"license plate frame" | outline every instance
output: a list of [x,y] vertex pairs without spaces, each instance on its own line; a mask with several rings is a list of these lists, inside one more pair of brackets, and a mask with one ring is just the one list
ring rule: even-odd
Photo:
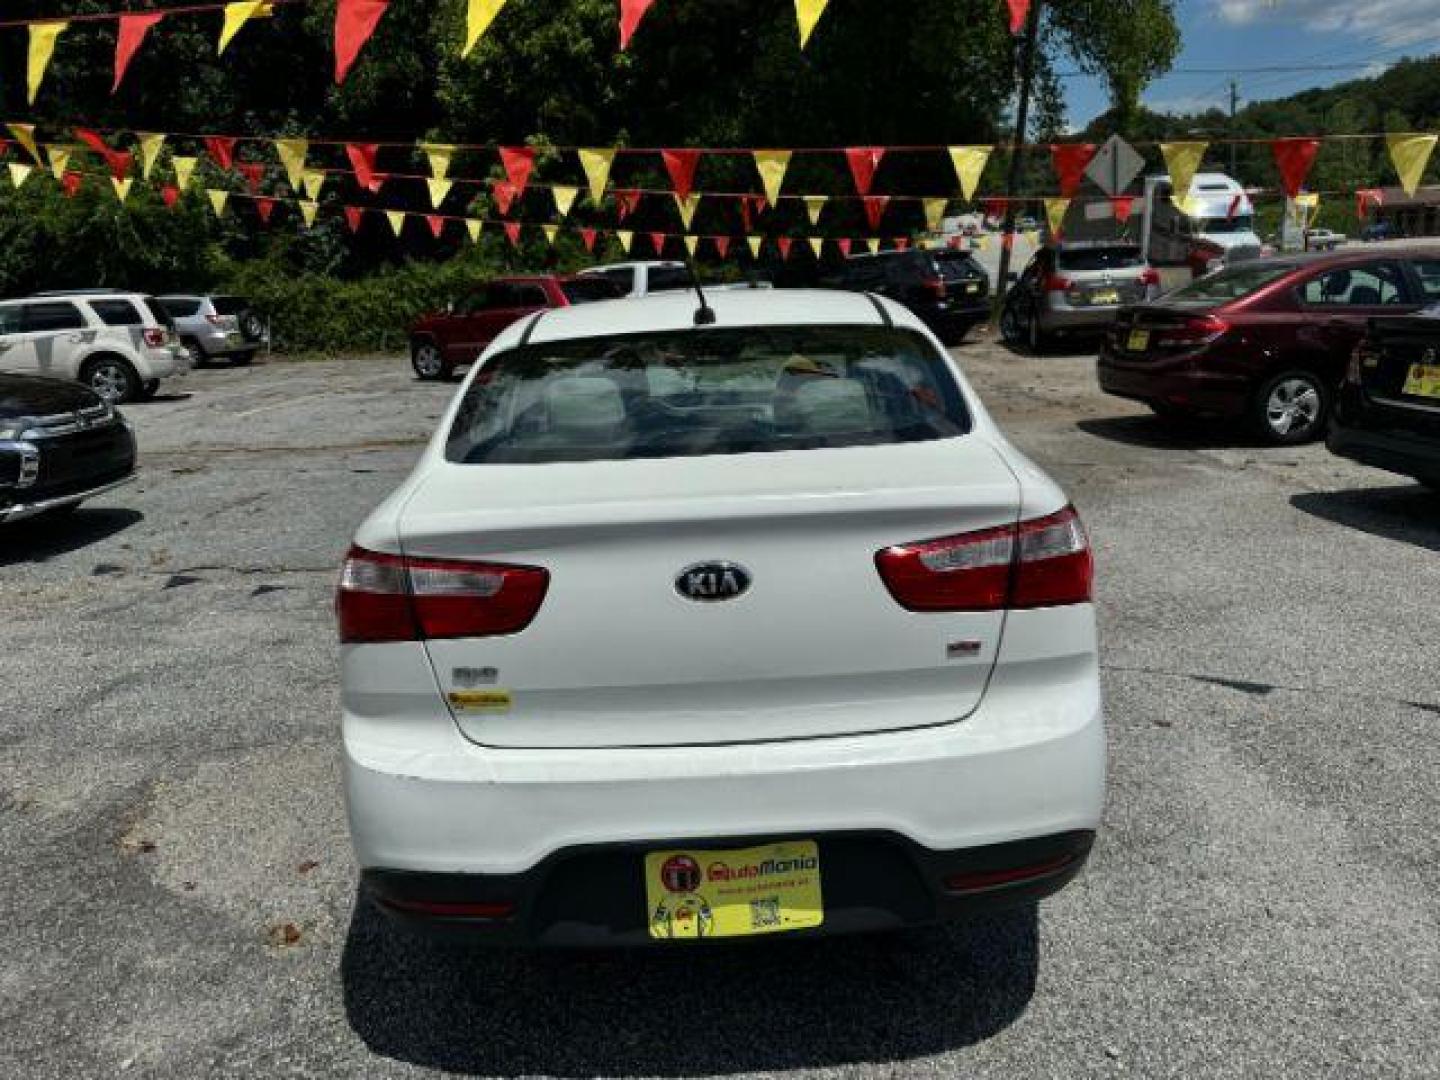
[[648,933],[654,940],[687,940],[758,936],[817,928],[825,922],[819,844],[813,840],[791,840],[738,849],[670,848],[646,852],[643,869]]

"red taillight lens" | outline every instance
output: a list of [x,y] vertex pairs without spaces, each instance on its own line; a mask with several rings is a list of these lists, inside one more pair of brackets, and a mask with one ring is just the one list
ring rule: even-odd
[[341,643],[369,643],[492,636],[517,633],[527,627],[537,614],[548,588],[549,572],[538,568],[468,561],[413,558],[377,553],[354,547],[343,564],[336,605]]
[[919,285],[937,299],[944,300],[947,296],[947,290],[943,279],[937,278],[931,279],[923,279]]
[[1043,283],[1045,291],[1052,292],[1063,292],[1072,288],[1074,284],[1073,280],[1062,275],[1056,274],[1051,274],[1046,276]]
[[1145,286],[1159,286],[1161,283],[1161,278],[1158,270],[1151,268],[1146,268],[1140,275],[1138,280],[1140,285]]
[[152,347],[159,347],[165,345],[168,337],[167,331],[161,328],[145,328],[142,335],[147,346]]
[[913,611],[986,611],[1060,606],[1089,602],[1092,596],[1093,560],[1083,526],[1072,507],[1056,514],[1014,525],[886,549],[876,556],[877,567],[890,593],[904,607]]
[[1189,317],[1181,326],[1159,331],[1156,336],[1156,344],[1161,347],[1176,348],[1194,348],[1210,344],[1221,337],[1230,330],[1230,324],[1224,319],[1211,315]]

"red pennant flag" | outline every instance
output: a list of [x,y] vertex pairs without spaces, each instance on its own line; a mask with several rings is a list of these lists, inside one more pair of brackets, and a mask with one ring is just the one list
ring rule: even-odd
[[626,218],[638,208],[642,195],[640,191],[632,189],[615,189],[614,196],[616,201],[617,215],[618,222],[623,224]]
[[234,137],[208,136],[203,139],[207,151],[215,162],[224,170],[229,171],[233,166],[234,149],[238,140]]
[[130,171],[133,160],[133,154],[129,152],[111,151],[106,157],[113,177],[117,180],[124,180]]
[[258,193],[264,173],[264,166],[259,163],[237,163],[236,168],[243,176],[252,194]]
[[81,188],[83,181],[82,173],[66,170],[62,176],[61,183],[66,198],[73,198]]
[[376,177],[375,167],[379,144],[366,144],[348,143],[344,146],[359,185],[372,193],[379,192],[381,183]]
[[1084,173],[1097,153],[1097,148],[1094,144],[1072,143],[1070,144],[1055,144],[1050,147],[1053,165],[1059,179],[1060,193],[1065,198],[1073,197],[1084,178]]
[[1357,198],[1357,218],[1362,221],[1368,219],[1372,207],[1377,209],[1383,205],[1383,192],[1378,188],[1359,189],[1356,194]]
[[1020,33],[1025,26],[1028,17],[1031,4],[1031,0],[1007,0],[1009,11],[1009,27],[1012,35]]
[[343,82],[361,49],[373,34],[380,19],[388,8],[389,0],[338,0],[334,28],[335,66],[334,78],[337,86]]
[[879,232],[880,224],[889,201],[889,196],[867,196],[862,200],[866,217],[871,232]]
[[852,250],[852,241],[847,238],[842,238],[835,241],[842,255],[848,258]]
[[662,232],[655,232],[650,234],[650,240],[654,250],[654,253],[658,256],[663,254],[666,240],[666,234]]
[[591,228],[581,228],[579,231],[583,243],[587,251],[593,254],[595,246],[597,235],[596,229]]
[[180,191],[176,185],[172,184],[164,184],[161,189],[161,193],[162,199],[167,208],[173,209],[179,199]]
[[782,260],[788,259],[792,250],[793,242],[792,238],[785,236],[776,238],[776,245],[781,254]]
[[492,194],[496,204],[502,215],[509,215],[512,206],[519,193],[515,185],[508,181],[492,181]]
[[717,253],[721,259],[727,259],[732,239],[728,236],[716,236],[711,238]]
[[655,0],[620,0],[620,47],[622,51],[627,49],[638,25]]
[[753,231],[753,214],[751,205],[747,197],[741,195],[738,200],[738,207],[742,223],[743,230],[747,235]]
[[346,205],[343,209],[346,222],[348,227],[352,233],[358,233],[361,226],[364,210],[363,208]]
[[91,129],[78,127],[73,129],[73,133],[77,139],[108,160],[113,151],[99,134]]
[[1008,208],[1008,200],[1000,197],[989,197],[981,200],[982,209],[986,217],[998,219],[1003,218]]
[[1233,221],[1238,214],[1244,200],[1244,195],[1236,195],[1231,200],[1227,209],[1227,221]]
[[1121,224],[1128,223],[1132,216],[1135,196],[1116,196],[1111,199],[1114,219]]
[[850,148],[845,151],[858,193],[862,196],[869,195],[873,186],[874,176],[885,153],[884,148]]
[[150,29],[163,18],[163,12],[146,13],[122,15],[119,20],[118,35],[116,45],[113,82],[111,92],[112,96],[117,90],[131,61]]
[[521,224],[514,222],[505,222],[502,227],[512,246],[518,248],[520,243]]
[[674,192],[681,199],[687,198],[692,193],[694,178],[700,158],[699,150],[663,150],[662,155],[666,169],[671,179]]
[[255,199],[256,209],[262,223],[268,224],[274,209],[275,201],[273,198],[263,197]]
[[1283,186],[1287,196],[1293,198],[1300,194],[1320,146],[1319,140],[1303,138],[1286,138],[1273,141],[1272,147],[1276,162],[1281,174]]
[[909,250],[910,244],[910,240],[907,236],[894,239],[894,247],[896,251],[904,252]]
[[500,147],[499,153],[509,181],[515,188],[517,194],[523,193],[528,184],[534,165],[536,153],[534,149],[529,147],[514,148]]
[[445,226],[446,220],[443,216],[435,214],[426,214],[425,218],[434,238],[438,240],[442,235]]

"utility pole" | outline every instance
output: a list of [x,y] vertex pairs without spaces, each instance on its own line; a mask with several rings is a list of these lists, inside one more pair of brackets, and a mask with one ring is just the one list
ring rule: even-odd
[[1024,150],[1026,139],[1043,0],[1034,0],[1029,11],[1020,59],[1020,83],[1017,107],[1015,133],[1005,195],[1006,199],[1002,233],[1002,249],[991,325],[998,324],[1008,290],[1015,231],[1015,199],[1022,177]]
[[1229,86],[1230,98],[1230,135],[1231,139],[1229,157],[1229,174],[1232,179],[1237,179],[1238,163],[1238,144],[1234,141],[1236,137],[1236,125],[1238,117],[1239,99],[1238,81],[1232,79]]

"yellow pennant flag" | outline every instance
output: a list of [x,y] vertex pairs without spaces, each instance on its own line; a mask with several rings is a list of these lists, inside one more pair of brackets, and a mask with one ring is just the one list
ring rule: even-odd
[[470,236],[472,242],[478,242],[482,233],[483,223],[480,219],[466,219],[465,224]]
[[50,170],[57,181],[61,180],[68,166],[72,152],[69,147],[59,146],[47,146],[46,151],[49,161]]
[[1414,196],[1421,182],[1437,143],[1437,135],[1388,135],[1387,140],[1390,156],[1400,180],[1401,186],[1408,196]]
[[125,202],[131,189],[133,178],[128,176],[122,178],[118,178],[111,176],[111,181],[117,197],[120,202]]
[[141,153],[142,177],[148,180],[153,170],[166,138],[164,133],[135,132],[139,144]]
[[1314,217],[1318,215],[1320,203],[1320,193],[1303,193],[1290,200],[1292,220],[1302,229],[1308,228]]
[[438,210],[453,186],[453,182],[447,179],[430,178],[427,182],[432,209]]
[[932,232],[939,232],[948,204],[948,200],[941,198],[932,198],[923,200],[923,207],[928,230]]
[[981,234],[974,239],[972,243],[976,250],[984,251],[988,251],[989,247],[989,235]]
[[34,125],[23,123],[8,123],[7,128],[21,146],[25,148],[36,164],[44,164],[34,137]]
[[551,189],[558,215],[563,218],[569,214],[579,194],[579,187],[564,185],[556,185]]
[[992,152],[992,146],[957,146],[950,148],[950,154],[963,196],[966,201],[973,201],[981,178]]
[[267,6],[263,0],[242,0],[226,4],[223,11],[223,23],[218,43],[217,54],[222,54],[232,39],[248,20],[257,15],[269,13],[261,10]]
[[829,0],[795,0],[801,50],[805,48],[816,25],[826,9]]
[[292,192],[299,192],[303,188],[305,172],[305,161],[308,151],[308,140],[303,138],[286,138],[275,140],[276,149]]
[[402,232],[406,216],[405,212],[389,210],[384,213],[395,236],[399,238]]
[[421,144],[421,149],[426,155],[432,175],[435,179],[446,180],[457,147],[446,144]]
[[177,187],[183,192],[189,187],[197,162],[197,157],[177,156],[172,156],[171,162],[175,175]]
[[819,259],[823,253],[823,246],[824,242],[823,238],[817,237],[809,237],[808,242],[816,258]]
[[763,237],[757,236],[748,236],[747,241],[753,258],[758,258],[763,244]]
[[508,0],[468,0],[465,42],[461,52],[462,57],[467,57],[478,41],[484,34],[505,5]]
[[1161,143],[1161,149],[1171,184],[1172,201],[1179,205],[1188,201],[1195,176],[1202,162],[1208,147],[1207,142],[1185,142]]
[[222,217],[230,194],[227,190],[217,189],[206,189],[206,193],[213,210],[217,218]]
[[580,149],[578,155],[583,169],[588,180],[592,202],[599,205],[602,200],[616,153],[615,149]]
[[542,230],[548,242],[552,247],[555,242],[558,232],[558,226],[554,224],[544,224]]
[[9,163],[8,167],[13,186],[18,189],[23,185],[30,175],[34,167],[27,164],[13,163]]
[[778,201],[786,174],[792,157],[792,152],[787,150],[757,150],[753,152],[756,165],[761,177],[766,195],[772,205]]
[[633,231],[629,230],[616,230],[614,234],[622,249],[626,254],[630,253],[634,235]]
[[872,254],[879,254],[881,241],[877,238],[869,238],[866,243],[869,249]]
[[40,85],[52,57],[58,36],[68,28],[68,21],[48,21],[30,24],[27,67],[27,99],[30,104],[34,103]]
[[803,201],[812,227],[818,225],[822,210],[828,200],[828,196],[804,196]]
[[299,200],[298,203],[304,224],[308,228],[313,226],[316,216],[318,208],[318,203],[310,200]]
[[699,237],[686,234],[683,239],[686,248],[692,258],[697,254],[699,242]]
[[690,229],[701,199],[701,195],[692,193],[682,199],[677,193],[673,195],[684,229]]
[[306,169],[302,176],[302,183],[306,196],[313,200],[318,199],[327,174],[322,170],[314,170]]
[[1067,198],[1048,198],[1043,201],[1051,234],[1057,235],[1063,232],[1064,219],[1072,201]]

